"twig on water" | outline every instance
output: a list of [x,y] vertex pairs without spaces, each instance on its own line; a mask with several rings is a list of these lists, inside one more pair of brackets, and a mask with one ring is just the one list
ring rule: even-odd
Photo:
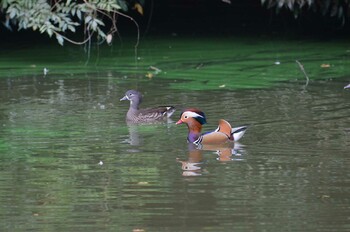
[[309,82],[309,78],[305,70],[303,65],[297,60],[296,59],[296,63],[300,66],[299,67],[303,73],[306,79],[306,82],[304,86],[304,89],[306,89],[306,86],[307,88]]
[[155,74],[161,73],[162,71],[162,70],[154,66],[150,66],[150,70],[151,69],[155,71]]

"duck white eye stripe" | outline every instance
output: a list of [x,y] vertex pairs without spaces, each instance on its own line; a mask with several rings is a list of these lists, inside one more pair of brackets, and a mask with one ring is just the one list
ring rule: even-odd
[[186,111],[182,114],[185,115],[186,115],[190,117],[198,117],[205,118],[203,116],[194,112],[190,111]]

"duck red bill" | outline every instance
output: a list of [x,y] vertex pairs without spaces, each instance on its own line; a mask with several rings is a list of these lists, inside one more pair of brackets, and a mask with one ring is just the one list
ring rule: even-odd
[[176,124],[182,124],[183,122],[181,119],[177,121]]

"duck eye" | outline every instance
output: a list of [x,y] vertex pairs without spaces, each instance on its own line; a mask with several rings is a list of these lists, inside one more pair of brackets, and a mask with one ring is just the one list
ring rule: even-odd
[[189,117],[186,115],[183,117],[186,119]]
[[129,92],[129,96],[132,96],[134,94],[130,93]]

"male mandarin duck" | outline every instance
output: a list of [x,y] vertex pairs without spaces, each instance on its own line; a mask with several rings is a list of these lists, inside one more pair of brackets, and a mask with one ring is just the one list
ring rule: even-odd
[[198,145],[201,144],[222,144],[228,142],[232,142],[237,141],[242,138],[248,126],[243,126],[232,128],[230,124],[224,119],[220,119],[218,128],[214,131],[201,134],[202,125],[206,123],[206,118],[204,113],[198,109],[192,108],[193,109],[188,109],[181,113],[180,119],[178,120],[176,124],[180,124],[184,123],[187,124],[188,130],[188,136],[187,138],[188,142]]
[[153,108],[141,109],[139,109],[139,105],[142,101],[142,97],[141,93],[135,90],[128,90],[123,98],[120,99],[120,101],[127,100],[131,101],[130,102],[130,106],[126,116],[126,120],[127,122],[136,123],[146,123],[158,121],[165,118],[169,118],[175,111],[175,107],[171,106],[161,106]]

